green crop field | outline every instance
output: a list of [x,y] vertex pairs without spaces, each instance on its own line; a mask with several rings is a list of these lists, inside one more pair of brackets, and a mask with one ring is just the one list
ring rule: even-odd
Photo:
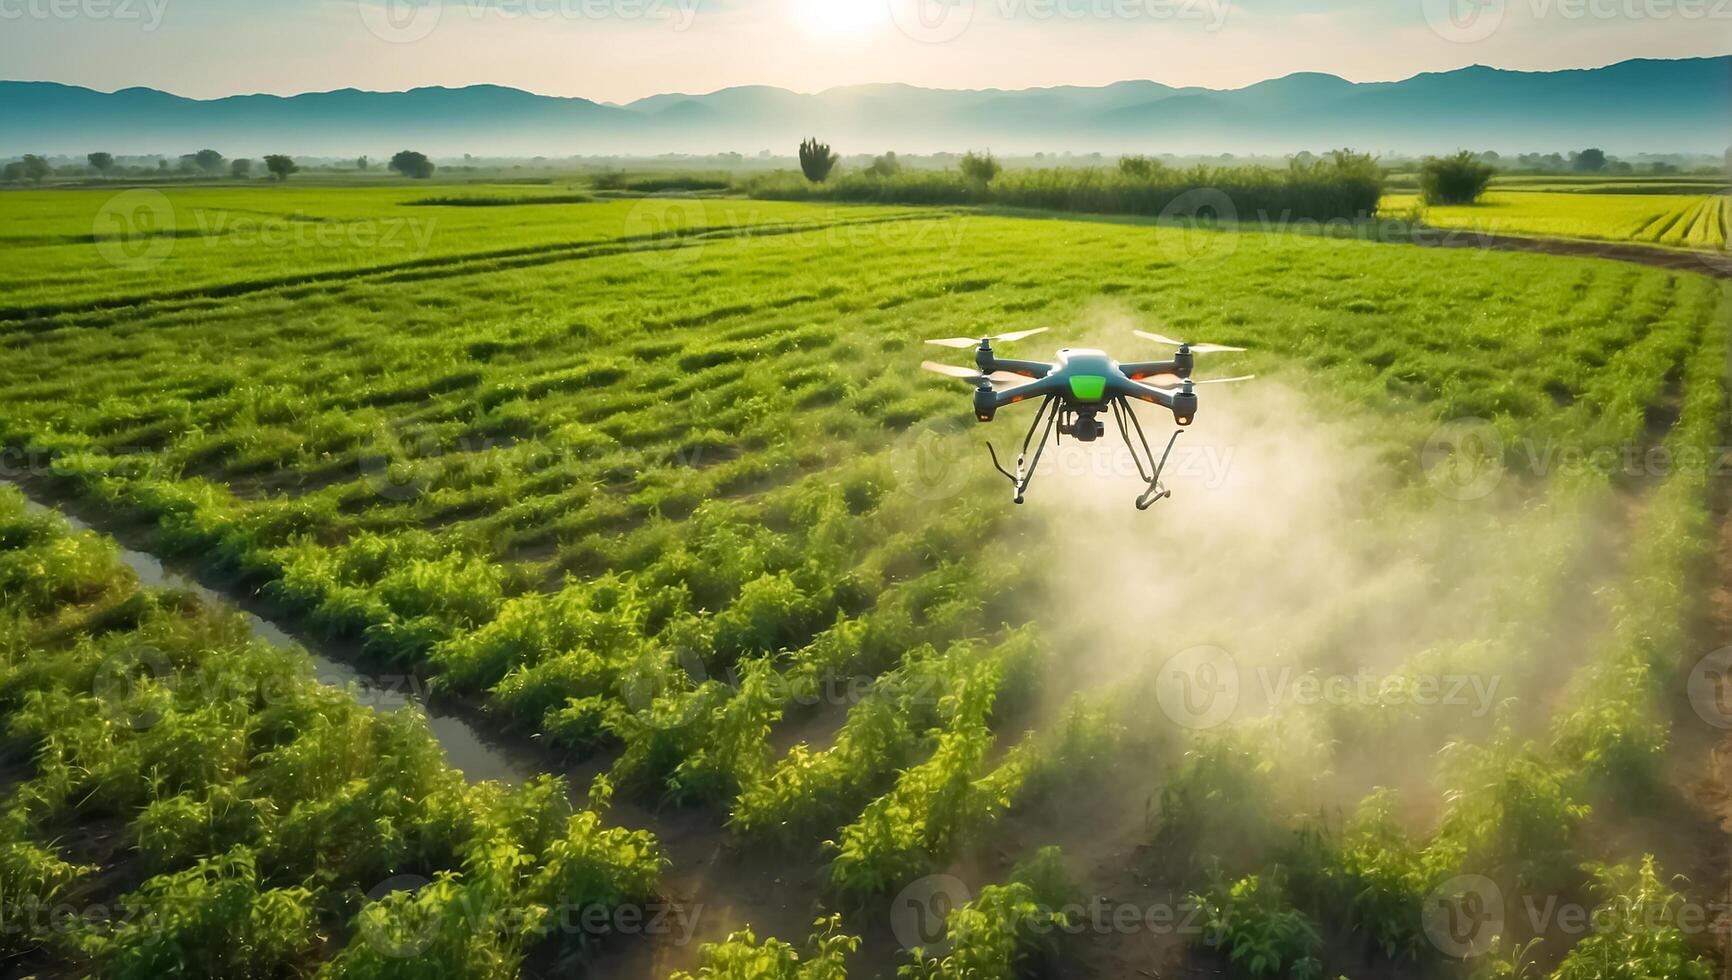
[[[1495,184],[1479,203],[1468,206],[1436,206],[1423,208],[1423,221],[1436,227],[1504,234],[1636,242],[1708,251],[1726,250],[1728,219],[1732,199],[1723,194],[1632,193],[1599,186],[1586,191],[1560,186],[1540,189],[1502,190]],[[1386,195],[1380,209],[1385,214],[1400,214],[1418,206],[1417,195]]]
[[[1190,968],[1253,977],[1707,977],[1722,964],[1713,933],[1677,913],[1707,908],[1724,882],[1708,716],[1692,711],[1685,680],[1731,624],[1714,604],[1732,297],[1710,277],[1602,261],[1114,220],[722,198],[583,199],[580,190],[499,186],[417,193],[397,188],[174,189],[121,201],[98,191],[9,192],[0,279],[0,474],[184,566],[371,674],[409,674],[500,742],[529,747],[549,775],[514,786],[464,780],[418,712],[374,713],[197,596],[139,585],[102,541],[0,495],[0,721],[9,799],[0,832],[0,895],[103,911],[4,931],[9,968],[35,975],[611,976],[996,978],[1065,971],[1172,976]],[[1015,356],[1086,345],[1153,359],[1133,327],[1252,348],[1206,362],[1200,375],[1258,373],[1256,383],[1208,391],[1164,501],[1142,514],[1118,458],[1065,445],[1018,509],[984,453],[1021,439],[1021,408],[976,427],[964,385],[918,371],[925,339],[1046,327]],[[1508,230],[1579,235],[1696,201],[1680,244],[1724,248],[1724,198],[1493,193],[1482,210],[1517,214]],[[1490,887],[1505,910],[1495,944],[1461,941],[1433,910],[1477,907]],[[1605,926],[1587,931],[1524,912],[1559,896]],[[927,906],[937,881],[948,922],[909,934],[909,895]],[[618,913],[659,908],[691,929],[651,929]]]

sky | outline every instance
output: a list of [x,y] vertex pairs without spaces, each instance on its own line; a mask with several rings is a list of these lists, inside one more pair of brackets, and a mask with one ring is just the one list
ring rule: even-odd
[[1297,71],[1326,71],[1356,81],[1389,80],[1472,64],[1531,70],[1594,67],[1631,58],[1721,55],[1732,51],[1732,4],[1722,0],[915,0],[0,0],[0,78],[65,82],[105,90],[144,85],[200,99],[255,92],[287,94],[349,87],[382,90],[491,83],[542,93],[617,102],[665,92],[701,93],[736,85],[763,84],[804,92],[857,83],[894,82],[945,88],[1016,88],[1151,79],[1169,84],[1232,88]]

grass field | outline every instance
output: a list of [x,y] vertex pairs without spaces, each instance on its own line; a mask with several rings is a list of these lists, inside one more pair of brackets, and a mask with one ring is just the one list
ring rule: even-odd
[[[534,742],[595,806],[573,810],[556,784],[463,787],[408,715],[383,722],[332,691],[295,680],[281,701],[213,698],[204,684],[167,684],[174,703],[140,733],[101,728],[105,656],[144,644],[184,671],[294,675],[295,658],[251,648],[195,604],[137,592],[95,543],[0,498],[0,599],[10,620],[0,699],[15,786],[0,893],[197,910],[186,922],[290,972],[410,977],[429,962],[368,937],[411,935],[448,975],[505,976],[592,965],[595,975],[819,976],[1003,977],[1061,965],[1113,976],[1194,966],[1246,976],[1522,976],[1590,977],[1615,954],[1646,976],[1701,976],[1720,961],[1711,934],[1678,925],[1676,902],[1706,903],[1725,882],[1702,841],[1718,817],[1692,781],[1708,752],[1674,692],[1706,646],[1713,449],[1726,438],[1727,288],[1704,277],[1597,261],[950,210],[701,199],[572,201],[570,189],[465,188],[494,207],[414,203],[432,194],[378,189],[167,190],[168,233],[103,239],[107,194],[11,193],[0,294],[0,442],[9,475],[148,531],[152,547],[273,606],[309,638],[353,643],[370,670],[412,672],[510,737]],[[1207,396],[1170,501],[1137,515],[1134,479],[1071,446],[1015,509],[979,443],[1020,439],[1016,416],[972,428],[964,388],[918,371],[923,338],[1053,326],[1016,353],[1094,343],[1133,357],[1133,326],[1254,348],[1207,364],[1204,374],[1259,372],[1257,384]],[[8,952],[39,972],[161,975],[182,946],[101,919],[31,934]],[[548,910],[641,906],[651,900],[704,905],[695,943],[571,929]],[[1511,909],[1495,949],[1455,950],[1428,927],[1427,906],[1464,898],[1463,876],[1494,883]],[[1205,725],[1171,699],[1174,663],[1207,646],[1241,679],[1237,711]],[[911,951],[897,903],[939,873],[969,886],[948,922]],[[1282,669],[1324,682],[1371,676],[1373,693],[1344,698],[1267,693]],[[1463,427],[1490,450],[1458,485],[1427,454]],[[1606,912],[1590,935],[1514,914],[1549,897]],[[1086,902],[1101,894],[1145,924],[1159,906],[1208,928],[1099,927]],[[1610,221],[1594,195],[1533,195],[1511,210]],[[404,873],[439,884],[390,896],[374,886]],[[307,827],[357,827],[338,856]],[[213,217],[243,215],[280,234],[239,235]],[[324,729],[410,746],[323,745]],[[1472,703],[1422,694],[1459,679]]]
[[[1728,215],[1732,200],[1724,194],[1602,193],[1554,187],[1531,190],[1500,190],[1495,187],[1479,203],[1469,206],[1438,206],[1423,209],[1423,220],[1436,227],[1468,229],[1490,233],[1637,242],[1709,251],[1726,250]],[[1386,195],[1380,210],[1387,214],[1400,214],[1419,205],[1416,195]]]

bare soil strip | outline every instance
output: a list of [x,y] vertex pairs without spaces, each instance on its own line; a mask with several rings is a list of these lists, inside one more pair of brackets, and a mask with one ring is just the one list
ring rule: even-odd
[[1695,272],[1717,279],[1732,279],[1732,256],[1702,251],[1675,249],[1632,243],[1522,237],[1474,232],[1454,232],[1450,229],[1431,229],[1440,235],[1415,235],[1413,243],[1422,247],[1455,248],[1475,248],[1496,251],[1515,251],[1552,255],[1609,259],[1673,270]]

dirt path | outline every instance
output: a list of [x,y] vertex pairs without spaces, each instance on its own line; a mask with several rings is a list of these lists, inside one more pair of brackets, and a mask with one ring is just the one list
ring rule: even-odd
[[1552,255],[1611,259],[1667,269],[1700,273],[1718,279],[1732,279],[1732,256],[1708,252],[1666,248],[1633,243],[1523,237],[1454,229],[1432,228],[1416,229],[1411,243],[1424,247],[1449,248],[1473,248],[1495,251],[1513,251]]

